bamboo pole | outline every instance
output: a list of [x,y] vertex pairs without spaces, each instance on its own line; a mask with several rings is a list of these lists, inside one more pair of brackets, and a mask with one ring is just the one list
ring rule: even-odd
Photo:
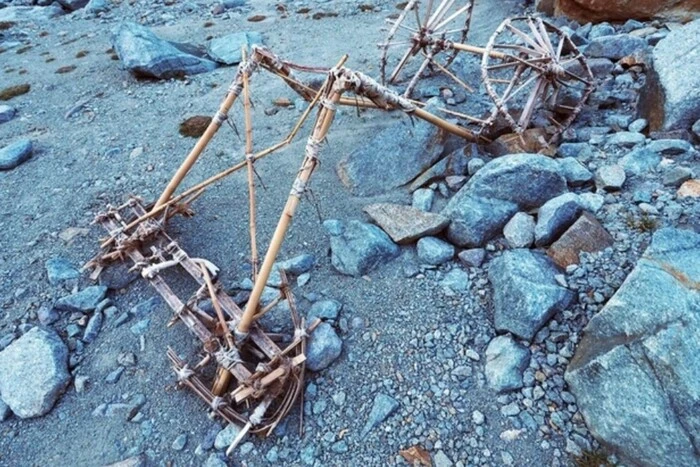
[[[155,204],[154,209],[159,207],[168,201],[209,143],[227,117],[230,109],[240,93],[240,86],[242,77],[247,75],[250,71],[245,66],[247,62],[243,62],[244,64],[240,67],[234,80],[225,98],[221,104],[215,116],[195,145],[178,169]],[[254,61],[259,60],[259,56],[255,55],[250,59]]]
[[[252,280],[255,281],[257,276],[258,258],[258,254],[256,238],[256,210],[255,187],[255,170],[253,164],[253,146],[252,125],[250,107],[251,107],[248,77],[244,73],[243,80],[245,132],[245,157],[247,168],[247,177],[249,196],[249,223],[251,250]],[[244,62],[246,59],[246,46],[242,46],[242,55]]]
[[[305,157],[275,231],[250,297],[247,303],[242,317],[237,327],[237,336],[246,336],[257,312],[261,295],[269,277],[287,231],[300,202],[303,190],[316,166],[318,146],[325,138],[335,115],[335,107],[341,98],[341,92],[332,86],[333,81],[330,74],[325,86],[331,89],[330,94],[320,111],[311,137],[307,144]],[[341,63],[345,61],[345,56]]]

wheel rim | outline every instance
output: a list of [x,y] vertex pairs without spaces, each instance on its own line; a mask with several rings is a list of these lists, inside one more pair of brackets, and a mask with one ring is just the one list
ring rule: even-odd
[[594,87],[594,78],[584,56],[569,37],[557,27],[539,18],[521,17],[506,20],[496,30],[486,46],[481,65],[482,77],[486,90],[494,104],[489,120],[489,126],[500,115],[516,133],[521,133],[531,126],[554,126],[550,142],[565,130],[577,116]]
[[419,80],[430,71],[445,71],[459,52],[450,48],[449,44],[453,42],[466,42],[471,19],[472,1],[458,4],[457,0],[426,0],[422,2],[417,0],[410,0],[396,20],[387,20],[390,26],[389,31],[384,42],[377,45],[381,48],[380,70],[382,84],[408,83],[403,96],[410,97]]

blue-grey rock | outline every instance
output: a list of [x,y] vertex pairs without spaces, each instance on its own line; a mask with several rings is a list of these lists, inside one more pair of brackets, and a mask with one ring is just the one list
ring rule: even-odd
[[16,109],[8,105],[0,105],[0,124],[3,123],[7,122],[11,120],[15,117],[16,113]]
[[249,54],[253,45],[260,45],[264,44],[262,35],[258,32],[238,32],[210,40],[207,46],[208,55],[216,62],[226,65],[234,65],[242,62],[242,50],[244,45]]
[[412,197],[412,206],[415,208],[425,212],[430,212],[433,204],[434,198],[434,190],[427,188],[421,188],[414,191]]
[[485,249],[481,248],[470,249],[464,250],[458,253],[458,257],[466,266],[473,267],[480,267],[483,262],[485,258],[486,253]]
[[362,276],[380,264],[388,261],[398,256],[400,252],[399,246],[392,242],[388,235],[375,225],[353,220],[346,222],[338,220],[328,220],[324,222],[324,226],[330,235],[331,253],[331,263],[336,270],[343,274],[354,276]]
[[119,380],[125,369],[124,367],[120,366],[114,370],[109,373],[105,379],[105,382],[109,384],[116,384]]
[[523,212],[518,212],[508,221],[503,230],[503,234],[508,244],[512,248],[526,248],[531,246],[535,238],[535,219],[530,215]]
[[584,163],[593,158],[593,151],[591,145],[586,143],[575,142],[577,143],[562,143],[557,149],[557,154],[563,158],[574,158]]
[[609,135],[606,141],[606,145],[614,145],[618,146],[629,147],[644,143],[646,140],[646,136],[640,133],[623,131]]
[[613,60],[618,60],[626,56],[632,55],[636,53],[644,51],[648,47],[646,41],[641,38],[627,34],[618,34],[616,35],[609,35],[593,38],[584,50],[587,56],[595,58],[607,58]]
[[103,312],[95,312],[89,320],[84,332],[83,338],[82,340],[87,343],[90,343],[94,341],[99,333],[103,322]]
[[337,319],[342,308],[342,304],[335,300],[321,300],[316,302],[311,306],[307,315],[307,323],[313,323],[317,318],[325,321],[329,321],[333,322]]
[[102,271],[99,277],[99,284],[105,286],[109,289],[114,290],[120,290],[125,288],[131,284],[134,281],[139,278],[139,274],[134,271],[129,271],[129,267],[124,263],[114,263]]
[[161,303],[161,299],[158,297],[153,297],[144,301],[143,301],[132,307],[130,311],[131,315],[139,319],[146,317],[150,315],[155,311]]
[[178,436],[173,442],[171,446],[172,449],[176,451],[182,451],[184,448],[187,442],[187,435],[188,434],[184,433]]
[[48,6],[7,6],[4,8],[0,8],[0,22],[26,22],[31,23],[42,22],[47,20],[65,14],[64,10],[59,4],[55,2]]
[[59,317],[58,313],[51,307],[46,306],[42,306],[37,312],[37,317],[42,325],[50,325],[58,321]]
[[448,239],[458,246],[477,247],[499,234],[506,223],[518,210],[538,207],[548,200],[566,191],[566,180],[563,175],[559,164],[554,160],[546,156],[533,154],[514,154],[498,158],[488,163],[449,201],[442,214],[451,219],[448,229]]
[[459,268],[454,268],[446,274],[440,282],[440,285],[444,288],[448,289],[453,292],[462,292],[466,291],[469,285],[469,276],[466,272]]
[[167,79],[207,72],[211,71],[216,68],[216,63],[185,52],[170,42],[160,39],[146,27],[130,22],[120,23],[115,31],[111,42],[125,68],[138,77],[146,77],[160,79]]
[[55,286],[65,281],[78,279],[80,275],[79,271],[67,260],[63,258],[58,257],[47,260],[45,264],[49,281],[50,284]]
[[146,332],[150,324],[150,318],[145,318],[132,325],[130,328],[131,333],[137,336],[144,335]]
[[648,149],[647,147],[642,147],[631,151],[621,158],[618,164],[624,168],[626,174],[637,176],[644,175],[655,170],[658,165],[661,161],[661,156],[657,153]]
[[700,436],[700,362],[700,304],[697,285],[700,281],[700,234],[687,230],[664,228],[655,232],[650,245],[617,292],[589,322],[565,376],[588,427],[596,438],[629,465],[700,465],[700,456],[697,447]]
[[303,254],[280,262],[274,263],[270,276],[267,283],[268,286],[279,287],[282,285],[280,270],[284,271],[287,275],[287,281],[291,279],[289,276],[290,274],[296,276],[309,272],[314,266],[316,261],[314,256],[309,254]]
[[11,170],[30,159],[32,154],[33,146],[30,140],[23,139],[10,144],[0,149],[0,170]]
[[615,35],[616,32],[615,28],[606,22],[602,22],[592,26],[591,30],[588,35],[589,40],[592,40],[596,38],[606,36]]
[[506,336],[496,336],[489,344],[485,352],[486,360],[484,371],[488,385],[498,393],[502,393],[519,389],[523,386],[523,372],[528,367],[530,358],[530,351],[524,346],[518,343],[511,338]]
[[381,194],[407,184],[433,164],[443,152],[446,137],[446,133],[433,125],[421,120],[412,121],[408,119],[404,119],[372,134],[370,139],[358,147],[340,161],[337,167],[337,173],[342,182],[354,195],[365,196]]
[[663,184],[667,186],[671,186],[678,187],[684,182],[692,178],[693,174],[692,170],[686,167],[678,166],[670,167],[666,170],[665,169],[662,179]]
[[539,247],[548,245],[554,241],[576,221],[583,209],[579,201],[578,195],[574,193],[566,193],[550,200],[541,207],[538,212],[538,219],[535,228],[535,245]]
[[84,8],[84,12],[89,15],[96,15],[100,13],[105,13],[110,10],[109,6],[106,0],[89,0],[89,1]]
[[103,286],[89,286],[77,293],[61,298],[55,303],[54,308],[61,311],[76,312],[88,312],[93,311],[104,298],[108,289]]
[[15,415],[21,418],[37,417],[45,414],[51,410],[59,396],[64,391],[71,379],[67,368],[68,352],[67,347],[55,332],[47,328],[34,327],[0,352],[0,397],[10,408]]
[[9,333],[4,335],[0,339],[0,350],[2,350],[6,348],[16,339],[16,335],[13,331]]
[[378,426],[397,410],[400,405],[398,401],[387,395],[382,393],[378,393],[374,400],[372,408],[367,421],[361,432],[360,436],[363,438],[367,436],[372,430]]
[[700,19],[696,19],[682,27],[675,28],[654,47],[652,54],[653,67],[647,75],[647,81],[641,92],[639,108],[641,115],[649,121],[649,126],[652,131],[663,130],[688,129],[700,116],[700,75],[697,71],[697,65],[700,61]]
[[648,127],[648,123],[646,119],[641,118],[635,120],[628,125],[628,130],[633,132],[637,132],[641,133],[643,131]]
[[423,237],[417,241],[417,255],[422,262],[432,265],[440,265],[452,259],[455,253],[454,247],[448,243],[435,237]]
[[340,355],[342,351],[342,341],[338,336],[334,329],[329,323],[323,322],[312,332],[307,342],[306,363],[306,367],[311,371],[320,371],[331,365]]
[[[227,463],[220,455],[216,453],[211,453],[207,458],[202,467],[227,467]],[[221,448],[224,449],[226,448]]]
[[626,179],[625,170],[619,165],[615,164],[613,165],[608,165],[600,167],[596,172],[595,177],[595,182],[598,189],[608,191],[615,191],[621,189]]
[[579,196],[579,202],[584,210],[595,214],[602,208],[605,202],[605,196],[595,193],[581,193]]
[[564,288],[556,281],[555,276],[561,273],[558,267],[547,257],[539,253],[523,249],[505,251],[503,255],[491,261],[488,272],[488,276],[493,288],[494,314],[494,325],[498,332],[510,332],[524,340],[531,340],[537,332],[555,313],[568,307],[574,297],[572,292]]
[[583,164],[573,157],[565,157],[558,160],[563,174],[569,186],[575,187],[583,185],[593,180],[593,175]]
[[661,139],[650,142],[646,147],[648,150],[667,156],[674,156],[683,154],[694,151],[692,144],[687,141],[680,139]]

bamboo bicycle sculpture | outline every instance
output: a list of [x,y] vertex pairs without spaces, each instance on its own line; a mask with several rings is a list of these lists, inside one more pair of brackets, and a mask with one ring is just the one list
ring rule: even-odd
[[389,84],[407,83],[403,95],[408,98],[412,96],[418,84],[431,70],[442,73],[468,92],[473,90],[450,68],[460,52],[481,56],[481,77],[488,95],[494,103],[491,113],[485,117],[476,117],[442,109],[448,113],[461,118],[468,124],[477,125],[479,135],[490,128],[499,115],[517,133],[523,133],[530,125],[543,126],[553,124],[550,143],[574,121],[593,89],[594,78],[584,56],[569,37],[557,27],[541,18],[519,17],[505,20],[495,31],[484,48],[465,44],[470,25],[473,1],[461,6],[454,0],[443,0],[433,9],[433,0],[425,2],[410,0],[396,20],[386,20],[391,25],[385,41],[379,44],[381,51],[380,71],[382,83]]
[[[261,304],[262,293],[271,275],[284,238],[319,160],[321,144],[326,138],[338,106],[346,105],[390,111],[400,111],[431,123],[448,132],[474,142],[481,139],[476,132],[443,119],[425,110],[420,102],[413,101],[364,74],[344,67],[346,55],[331,69],[306,67],[282,60],[265,48],[253,47],[251,56],[244,58],[224,99],[208,127],[181,165],[157,201],[149,206],[135,196],[121,206],[109,206],[95,218],[109,233],[101,243],[101,252],[87,265],[94,268],[93,278],[111,262],[126,260],[158,291],[173,312],[172,325],[181,320],[202,343],[201,355],[194,364],[187,363],[171,348],[167,352],[180,385],[187,387],[204,400],[213,413],[232,423],[239,423],[244,426],[229,448],[229,454],[248,432],[269,434],[303,395],[306,338],[319,322],[307,323],[299,316],[283,270],[280,297],[265,306]],[[243,169],[247,171],[250,247],[253,287],[243,309],[225,292],[216,277],[219,268],[209,261],[191,257],[166,233],[167,221],[176,214],[193,215],[189,205],[210,186],[231,174]],[[315,108],[318,108],[312,132],[305,145],[304,157],[263,261],[259,265],[256,229],[255,164],[264,157],[289,145]],[[280,77],[309,104],[288,136],[282,141],[258,152],[254,151],[249,80],[260,67]],[[234,103],[242,95],[245,127],[245,154],[240,162],[177,195],[176,190],[227,117]],[[531,41],[544,42],[540,28],[548,28],[541,20],[531,20],[536,28],[530,37],[515,33],[513,46],[516,53],[496,52],[493,37],[483,57],[495,58],[518,75],[567,64],[554,59],[522,58]],[[280,336],[266,333],[257,321],[282,300],[287,300],[295,333],[280,340]],[[197,286],[196,293],[183,299],[166,282],[165,275],[181,267]],[[297,77],[296,72],[326,74],[324,84],[316,90]],[[445,23],[453,14],[442,20],[453,1],[441,4],[426,25]],[[566,36],[559,32],[555,57],[575,49]],[[434,63],[436,51],[465,49],[436,38],[442,49],[434,49],[429,63]],[[551,76],[557,83],[567,72],[543,73],[534,75],[539,82]],[[408,59],[402,59],[402,64],[392,73],[391,80],[396,80]],[[206,312],[205,301],[211,301],[213,310]],[[409,57],[421,52],[412,45]],[[416,10],[412,1],[404,13]],[[506,103],[501,101],[497,111],[504,111]],[[499,30],[510,28],[507,21]],[[382,64],[390,61],[383,55]]]

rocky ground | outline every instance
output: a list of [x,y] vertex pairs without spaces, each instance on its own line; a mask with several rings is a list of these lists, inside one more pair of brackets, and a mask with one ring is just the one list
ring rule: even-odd
[[[678,83],[665,81],[661,50],[692,53],[698,40],[697,26],[658,21],[587,25],[557,20],[589,56],[598,85],[585,109],[550,155],[512,155],[525,150],[506,142],[485,147],[440,138],[436,129],[398,115],[341,108],[322,151],[322,163],[284,244],[281,259],[294,259],[294,291],[303,315],[325,320],[311,338],[310,361],[303,406],[293,410],[270,438],[249,437],[229,459],[222,454],[237,430],[207,416],[207,409],[191,392],[179,391],[164,352],[170,345],[183,355],[193,355],[198,345],[183,325],[165,329],[171,312],[148,285],[123,269],[107,270],[96,285],[78,269],[96,253],[101,230],[90,222],[106,204],[123,202],[130,193],[154,200],[195,141],[178,133],[179,122],[194,115],[213,115],[235,71],[199,53],[209,40],[240,32],[237,44],[260,40],[281,56],[299,63],[329,66],[349,52],[348,66],[376,77],[383,19],[398,12],[394,2],[269,2],[265,0],[210,2],[92,2],[25,8],[30,2],[0,2],[0,96],[0,247],[0,465],[105,465],[131,458],[133,465],[408,465],[422,455],[434,466],[656,464],[668,453],[654,443],[635,458],[635,445],[662,419],[666,444],[686,456],[684,465],[699,464],[693,387],[698,360],[670,365],[691,368],[679,377],[670,369],[649,384],[644,398],[629,397],[620,381],[602,379],[616,394],[605,408],[625,407],[620,420],[640,407],[661,407],[655,416],[639,415],[652,426],[626,439],[595,405],[602,387],[588,384],[596,358],[577,349],[589,321],[596,315],[583,348],[613,336],[655,372],[666,360],[661,343],[645,354],[638,349],[664,339],[669,322],[697,337],[698,232],[700,223],[697,103],[692,66]],[[194,204],[195,218],[173,220],[169,230],[190,254],[212,260],[223,269],[219,278],[232,295],[244,297],[249,285],[246,179],[239,173],[209,191]],[[278,79],[259,73],[252,82],[256,149],[281,141],[304,110],[304,103]],[[256,165],[265,189],[258,189],[259,247],[266,247],[301,159],[308,123],[290,148]],[[112,36],[125,20],[148,27],[127,26],[124,34],[155,36],[181,44],[159,45],[176,59],[134,75],[127,71],[129,49]],[[244,143],[225,125],[191,174],[192,183],[241,160]],[[503,18],[533,8],[515,1],[477,1],[469,42],[483,45]],[[658,261],[670,266],[676,280],[645,295],[634,291]],[[658,123],[658,103],[648,94],[657,72],[670,101],[664,115],[674,128]],[[635,309],[684,303],[635,327]],[[467,57],[455,63],[461,77],[478,87],[478,64]],[[273,331],[289,329],[281,307],[263,321]],[[217,50],[216,61],[238,62],[229,50]],[[231,116],[239,131],[244,124],[238,104]],[[455,95],[428,91],[423,96],[451,99]],[[194,74],[170,73],[172,64]],[[680,355],[698,356],[692,344]],[[289,99],[289,107],[273,104],[279,98]],[[646,116],[639,98],[654,110]],[[612,299],[634,269],[619,297]]]

